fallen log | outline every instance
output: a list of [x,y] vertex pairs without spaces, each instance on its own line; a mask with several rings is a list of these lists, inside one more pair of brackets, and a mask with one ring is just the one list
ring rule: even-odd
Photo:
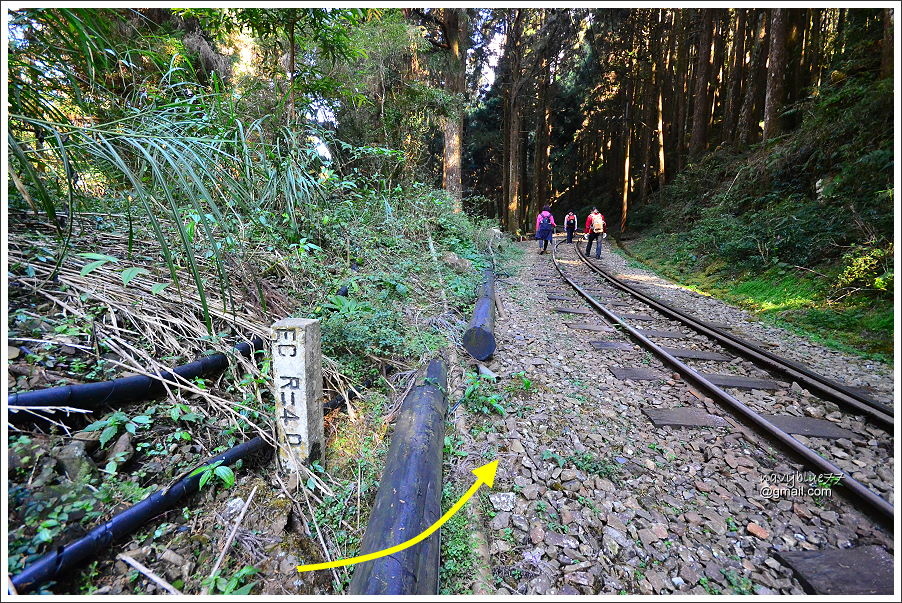
[[[413,388],[404,401],[395,427],[380,484],[359,553],[363,555],[389,548],[415,537],[439,519],[441,511],[442,473],[442,449],[444,434],[444,419],[447,407],[447,369],[444,360],[434,359],[429,363],[419,385]],[[437,595],[440,551],[439,533],[435,533],[418,544],[391,555],[358,564],[349,588],[349,595]]]
[[484,279],[480,296],[475,304],[473,316],[468,329],[464,334],[462,341],[464,348],[476,359],[482,361],[486,360],[492,356],[497,346],[494,335],[495,309],[494,276],[491,270],[486,269],[484,273]]

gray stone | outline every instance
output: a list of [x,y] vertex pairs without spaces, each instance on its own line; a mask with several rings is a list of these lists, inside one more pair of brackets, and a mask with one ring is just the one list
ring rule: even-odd
[[578,548],[579,543],[575,538],[552,531],[545,532],[544,542],[549,545],[554,546],[574,548]]
[[94,463],[88,456],[86,450],[86,444],[82,441],[72,441],[64,447],[55,455],[56,459],[62,467],[67,478],[74,483],[84,483],[92,481],[97,478],[98,472],[97,468]]
[[844,550],[794,551],[780,551],[775,554],[782,562],[790,566],[808,593],[823,595],[880,595],[893,593],[894,562],[892,557],[883,547],[871,545]]
[[644,546],[647,549],[653,544],[659,540],[658,536],[650,529],[638,529],[638,535]]
[[273,324],[270,331],[274,396],[276,401],[277,433],[281,444],[278,448],[279,460],[286,469],[296,471],[309,462],[321,458],[325,450],[323,415],[321,332],[320,321],[315,319],[285,318]]
[[496,511],[506,511],[510,512],[514,510],[515,502],[515,495],[511,492],[499,492],[489,495],[490,502],[491,502]]
[[573,583],[581,585],[590,587],[594,586],[595,581],[595,577],[591,574],[584,572],[574,572],[566,575],[566,580]]
[[534,524],[531,528],[529,532],[531,542],[536,545],[544,541],[545,537],[545,532],[543,527],[539,524]]
[[536,500],[539,495],[539,486],[533,483],[523,488],[522,491],[523,496],[528,500]]
[[502,511],[497,514],[491,521],[490,525],[493,530],[500,530],[506,528],[510,524],[511,514],[510,512]]

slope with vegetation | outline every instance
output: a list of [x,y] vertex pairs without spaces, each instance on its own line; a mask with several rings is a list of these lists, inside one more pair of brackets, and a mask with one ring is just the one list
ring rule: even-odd
[[[287,315],[322,319],[325,387],[328,397],[361,395],[325,419],[329,446],[325,459],[297,484],[278,485],[256,468],[210,472],[200,498],[121,545],[186,593],[342,592],[351,576],[346,569],[298,581],[283,567],[285,554],[313,561],[355,554],[381,470],[389,422],[414,369],[441,349],[458,341],[478,283],[490,222],[455,210],[455,197],[416,180],[421,161],[410,142],[437,119],[433,104],[442,94],[425,83],[408,86],[402,77],[416,51],[418,32],[394,11],[295,9],[190,10],[23,9],[10,12],[9,199],[9,388],[11,392],[154,372],[268,333],[270,323]],[[268,388],[269,360],[236,362],[226,374],[182,383],[162,400],[33,424],[20,410],[10,440],[10,574],[176,478],[204,459],[259,433],[271,441],[275,402]],[[43,585],[45,592],[153,592],[156,587],[115,561],[113,552],[63,583]],[[262,514],[248,521],[235,549],[217,574],[207,579],[230,522],[221,514],[225,501],[246,496],[255,485]]]
[[891,362],[893,353],[894,251],[893,172],[894,168],[893,79],[881,71],[880,55],[872,52],[873,40],[867,31],[857,31],[834,61],[828,76],[804,98],[786,107],[783,115],[800,123],[783,135],[746,148],[725,144],[688,166],[631,217],[631,228],[637,233],[623,244],[629,254],[667,275],[750,308],[766,318],[836,347]]

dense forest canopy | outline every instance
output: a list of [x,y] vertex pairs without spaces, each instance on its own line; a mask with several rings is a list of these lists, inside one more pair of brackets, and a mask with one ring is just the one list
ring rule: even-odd
[[[809,233],[824,226],[811,220],[820,204],[852,219],[852,229],[833,222],[827,259],[840,257],[853,241],[885,252],[891,238],[893,12],[889,9],[726,8],[674,9],[507,8],[497,9],[153,9],[22,9],[10,11],[9,42],[10,175],[19,199],[52,215],[71,208],[84,195],[112,186],[136,206],[168,206],[171,211],[217,216],[215,227],[199,222],[211,241],[234,232],[249,209],[265,208],[286,216],[295,240],[309,238],[318,227],[301,208],[313,198],[347,190],[350,174],[362,175],[384,189],[419,181],[444,189],[458,208],[499,220],[510,233],[529,231],[532,217],[545,204],[560,212],[600,207],[619,232],[677,219],[693,225],[712,207],[731,206],[736,215],[788,206],[804,236],[788,232],[775,237],[798,262],[816,264],[825,254],[805,254],[822,244]],[[737,169],[728,192],[692,179],[703,172],[722,175]],[[759,168],[743,170],[730,158],[761,162],[765,180],[743,182]],[[779,242],[762,252],[753,232],[746,237],[750,254],[779,257]],[[240,168],[224,167],[224,158],[252,158]]]

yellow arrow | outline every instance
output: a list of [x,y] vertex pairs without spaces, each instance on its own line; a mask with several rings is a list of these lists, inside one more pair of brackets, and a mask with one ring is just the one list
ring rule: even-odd
[[485,483],[489,488],[493,487],[494,479],[499,462],[495,460],[471,471],[477,476],[477,480],[459,500],[438,520],[424,531],[418,535],[397,545],[371,553],[340,560],[315,564],[310,564],[297,566],[298,572],[304,572],[351,565],[390,555],[410,547],[426,539],[436,531],[463,507],[466,502],[476,493],[481,484]]

